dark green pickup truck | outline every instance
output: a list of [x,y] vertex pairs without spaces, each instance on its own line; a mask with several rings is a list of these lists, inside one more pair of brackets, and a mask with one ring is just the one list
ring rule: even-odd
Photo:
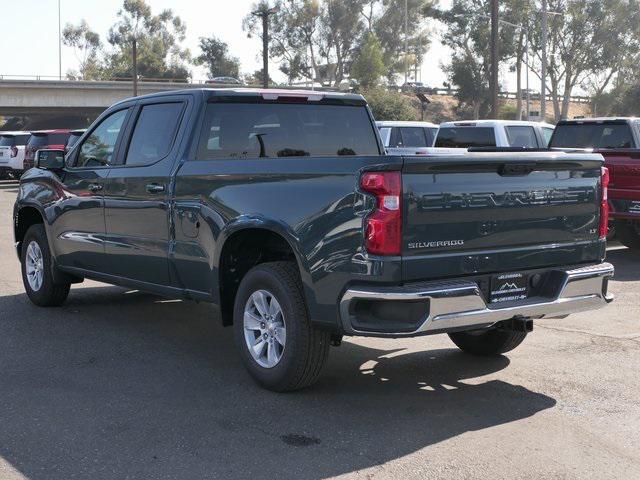
[[70,285],[89,278],[173,297],[211,302],[224,325],[233,325],[240,354],[251,375],[264,387],[281,392],[311,385],[321,373],[331,344],[338,345],[343,335],[405,337],[446,332],[461,349],[479,355],[495,355],[515,348],[532,328],[532,321],[601,307],[611,300],[606,287],[614,268],[605,262],[607,211],[605,169],[600,155],[553,153],[481,153],[437,158],[386,156],[366,102],[360,95],[276,90],[202,90],[172,92],[130,99],[111,107],[92,125],[66,156],[55,150],[39,150],[35,167],[23,175],[14,211],[15,239],[27,294],[39,306],[60,305],[68,296]]

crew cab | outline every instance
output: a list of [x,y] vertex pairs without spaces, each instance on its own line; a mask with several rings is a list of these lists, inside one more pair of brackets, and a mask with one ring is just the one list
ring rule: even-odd
[[407,121],[379,121],[375,123],[379,129],[383,144],[387,153],[395,155],[417,155],[426,154],[428,147],[432,147],[438,130],[438,126],[432,123],[427,122]]
[[640,118],[595,118],[589,119],[564,120],[559,122],[550,144],[551,149],[575,151],[579,150],[598,153],[603,156],[610,175],[609,197],[610,213],[616,237],[624,245],[634,249],[640,249]]
[[604,262],[607,214],[606,177],[601,155],[539,152],[527,153],[474,153],[444,158],[387,156],[364,98],[355,94],[276,90],[197,89],[142,96],[119,103],[106,110],[70,150],[43,149],[37,153],[36,166],[23,175],[14,209],[14,233],[26,294],[38,306],[61,305],[68,296],[71,285],[87,278],[176,298],[211,302],[212,316],[233,327],[239,354],[253,379],[274,391],[295,390],[314,383],[326,362],[330,345],[339,345],[343,335],[401,338],[446,332],[462,350],[479,355],[497,355],[513,349],[525,339],[535,319],[563,317],[570,313],[600,308],[612,300],[606,289],[614,267]]
[[500,120],[479,120],[475,121],[447,122],[441,124],[435,140],[434,149],[429,150],[429,154],[442,154],[447,155],[464,153],[470,148],[487,148],[538,149],[546,149],[554,129],[553,125],[539,122]]
[[3,130],[0,134],[0,179],[16,179],[20,177],[24,169],[25,147],[30,137],[30,133],[19,131],[11,132]]

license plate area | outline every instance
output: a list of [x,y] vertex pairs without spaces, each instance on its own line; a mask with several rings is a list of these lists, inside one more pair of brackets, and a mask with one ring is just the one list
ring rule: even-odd
[[505,273],[491,276],[489,300],[491,304],[497,304],[505,302],[520,301],[529,298],[529,275],[524,273],[515,272],[513,273]]

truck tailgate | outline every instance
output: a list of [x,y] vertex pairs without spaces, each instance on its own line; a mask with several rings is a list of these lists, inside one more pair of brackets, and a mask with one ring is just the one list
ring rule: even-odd
[[601,167],[604,161],[600,155],[553,153],[471,153],[466,155],[443,158],[405,157],[402,176],[404,198],[403,235],[403,277],[405,281],[456,276],[541,268],[549,266],[570,265],[600,261],[604,255],[604,244],[599,237]]
[[610,171],[610,191],[619,191],[623,194],[621,198],[625,198],[624,193],[631,193],[635,192],[634,198],[640,201],[640,150],[604,150],[600,152],[605,158],[606,165]]

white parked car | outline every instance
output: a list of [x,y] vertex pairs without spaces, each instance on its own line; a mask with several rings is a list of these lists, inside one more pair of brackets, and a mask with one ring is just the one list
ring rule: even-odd
[[379,129],[385,148],[390,155],[421,155],[426,154],[429,147],[432,147],[438,130],[438,126],[432,123],[411,121],[379,121],[375,123]]
[[440,125],[433,149],[429,153],[438,154],[465,153],[468,148],[489,148],[493,147],[504,148],[535,149],[547,149],[554,130],[554,125],[540,122],[501,120],[478,120],[476,121],[446,122]]
[[13,178],[19,178],[24,170],[25,147],[31,135],[30,132],[17,131],[19,132],[0,131],[0,179]]

